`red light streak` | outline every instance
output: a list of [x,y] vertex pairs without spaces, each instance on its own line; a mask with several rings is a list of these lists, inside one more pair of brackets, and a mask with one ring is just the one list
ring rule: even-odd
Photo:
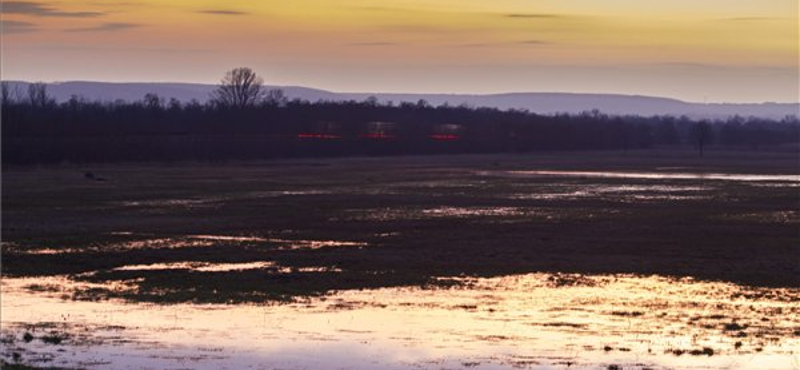
[[329,134],[305,133],[302,133],[297,135],[298,138],[303,139],[326,139],[324,140],[333,139],[341,139],[341,136],[337,135]]
[[432,134],[434,135],[430,135],[430,138],[434,140],[443,141],[451,141],[458,140],[461,138],[457,135],[453,134]]

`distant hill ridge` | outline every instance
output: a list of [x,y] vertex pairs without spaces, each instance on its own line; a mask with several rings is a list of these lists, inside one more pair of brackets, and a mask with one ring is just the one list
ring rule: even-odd
[[[342,93],[297,86],[265,86],[269,89],[282,89],[289,99],[298,98],[311,101],[326,100],[334,101],[361,100],[374,96],[383,102],[416,102],[422,98],[433,105],[449,104],[454,105],[466,104],[475,107],[492,107],[502,109],[524,109],[541,114],[578,113],[596,109],[604,113],[615,115],[639,115],[646,116],[659,115],[688,116],[692,118],[724,118],[736,115],[780,119],[788,115],[800,116],[800,103],[691,103],[675,99],[647,96],[608,94],[550,93],[453,94],[373,93]],[[48,84],[48,93],[61,103],[74,95],[81,96],[91,101],[140,100],[146,93],[155,93],[167,99],[174,98],[184,102],[194,100],[205,102],[216,85],[187,83],[125,83],[71,81]],[[24,93],[28,83],[20,81],[7,81],[11,87]]]

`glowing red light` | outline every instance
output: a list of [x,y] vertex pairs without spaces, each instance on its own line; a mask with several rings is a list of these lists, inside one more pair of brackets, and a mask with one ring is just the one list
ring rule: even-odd
[[434,140],[443,141],[451,141],[458,140],[461,138],[457,135],[453,134],[432,134],[434,135],[430,135],[430,138]]
[[303,139],[321,139],[325,140],[332,139],[341,139],[341,136],[337,135],[329,134],[307,133],[302,133],[297,135],[298,138]]

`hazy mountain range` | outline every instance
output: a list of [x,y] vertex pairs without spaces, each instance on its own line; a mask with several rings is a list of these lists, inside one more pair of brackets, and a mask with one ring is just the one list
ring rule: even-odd
[[[526,109],[540,114],[575,113],[596,109],[608,114],[657,115],[686,115],[693,118],[722,118],[735,115],[779,119],[789,115],[800,116],[800,103],[695,103],[666,98],[631,95],[559,93],[455,94],[373,93],[341,93],[298,86],[267,86],[268,89],[282,89],[289,99],[299,98],[310,101],[327,100],[332,101],[355,100],[361,101],[371,96],[377,97],[380,101],[413,102],[423,99],[434,105],[444,104],[457,105],[465,104],[475,107],[495,107],[501,109]],[[155,93],[167,99],[174,98],[184,102],[194,100],[205,102],[216,85],[184,83],[116,83],[74,81],[48,84],[48,93],[60,103],[76,95],[91,101],[140,100],[146,93]],[[7,81],[12,89],[24,94],[28,83],[17,81]]]

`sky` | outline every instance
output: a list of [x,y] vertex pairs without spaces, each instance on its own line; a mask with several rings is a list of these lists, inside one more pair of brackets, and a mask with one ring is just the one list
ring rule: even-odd
[[554,92],[609,93],[662,96],[697,102],[800,102],[800,30],[797,0],[296,0],[286,1],[258,0],[43,0],[39,1],[2,1],[2,80],[44,81],[185,82],[215,83],[230,69],[246,65],[260,74],[268,85],[305,86],[343,92],[495,93],[506,92]]

